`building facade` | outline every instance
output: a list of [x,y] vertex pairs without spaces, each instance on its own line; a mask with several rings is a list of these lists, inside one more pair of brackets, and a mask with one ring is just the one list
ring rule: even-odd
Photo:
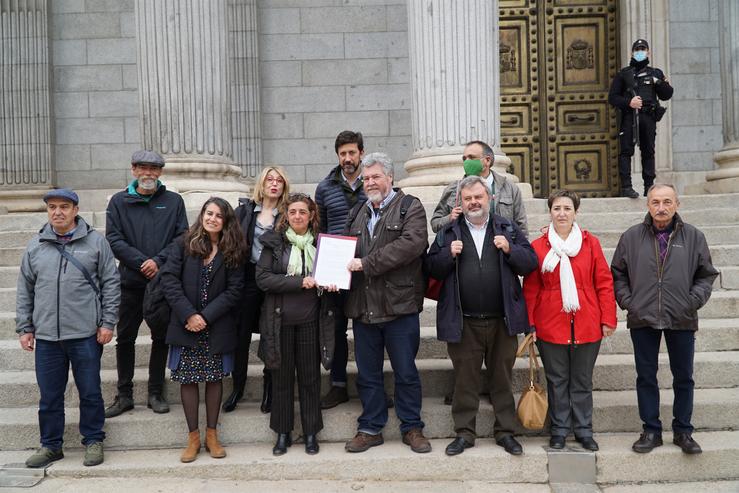
[[243,192],[264,163],[283,165],[295,183],[317,183],[335,163],[333,139],[341,129],[362,130],[367,150],[387,152],[396,162],[396,176],[404,186],[440,185],[459,175],[461,147],[467,140],[482,139],[494,144],[497,167],[530,184],[535,196],[546,196],[551,188],[570,187],[588,196],[609,196],[617,190],[617,116],[605,100],[612,76],[628,62],[631,41],[642,36],[650,41],[653,65],[663,69],[676,90],[665,118],[658,126],[657,177],[702,192],[706,180],[723,183],[710,191],[731,191],[737,179],[737,6],[732,0],[227,0],[20,0],[0,3],[0,99],[0,195],[7,198],[57,186],[84,189],[120,189],[128,182],[131,152],[143,147],[159,151],[167,158],[167,181],[182,192]]

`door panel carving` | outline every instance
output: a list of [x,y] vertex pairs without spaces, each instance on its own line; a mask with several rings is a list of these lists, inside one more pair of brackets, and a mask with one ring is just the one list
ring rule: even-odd
[[566,188],[576,190],[584,196],[609,196],[618,192],[616,112],[607,103],[608,86],[617,69],[617,0],[582,0],[510,1],[500,0],[500,20],[501,126],[502,149],[512,160],[512,169],[522,180],[531,183],[535,196],[546,197],[553,189]]

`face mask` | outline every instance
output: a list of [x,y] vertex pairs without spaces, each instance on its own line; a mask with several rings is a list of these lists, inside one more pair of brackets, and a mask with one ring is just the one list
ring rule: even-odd
[[482,160],[478,159],[473,160],[469,159],[464,161],[464,170],[466,176],[479,176],[483,169]]
[[642,50],[633,53],[633,57],[635,61],[640,62],[641,62],[647,59],[647,52]]

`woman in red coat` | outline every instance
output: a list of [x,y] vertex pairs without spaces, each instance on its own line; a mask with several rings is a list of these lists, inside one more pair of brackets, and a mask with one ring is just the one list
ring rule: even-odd
[[531,242],[539,261],[539,268],[525,277],[523,288],[529,316],[546,373],[551,431],[550,448],[563,449],[567,435],[573,430],[575,438],[586,450],[598,451],[598,445],[593,438],[592,425],[592,376],[602,337],[612,335],[616,326],[616,308],[612,276],[598,239],[588,232],[580,229],[575,220],[580,201],[574,192],[562,190],[551,193],[548,200],[551,222],[540,238]]

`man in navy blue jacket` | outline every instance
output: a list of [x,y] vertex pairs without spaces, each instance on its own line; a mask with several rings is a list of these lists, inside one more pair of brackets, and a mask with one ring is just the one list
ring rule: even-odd
[[[143,302],[146,285],[157,273],[166,261],[169,248],[173,240],[188,229],[184,201],[178,194],[170,191],[159,181],[165,162],[160,155],[152,151],[141,150],[133,153],[131,170],[134,179],[126,189],[113,195],[108,205],[106,213],[106,237],[119,263],[121,286],[120,319],[117,328],[116,350],[118,379],[118,393],[113,404],[106,409],[106,418],[115,417],[133,408],[133,383],[135,356],[135,342],[143,317]],[[170,410],[163,396],[163,388],[167,354],[164,334],[152,333],[151,353],[149,362],[148,407],[157,413],[165,413]]]
[[527,311],[518,276],[523,276],[537,268],[537,257],[526,237],[516,224],[490,211],[490,192],[484,180],[477,176],[470,176],[460,181],[460,195],[463,214],[442,229],[428,252],[426,268],[430,275],[443,282],[437,306],[437,338],[448,343],[448,351],[454,367],[455,381],[452,414],[457,438],[446,447],[446,455],[456,455],[473,446],[476,438],[476,418],[482,381],[481,367],[483,362],[490,372],[490,393],[495,413],[494,436],[497,444],[513,455],[519,455],[524,451],[513,435],[516,424],[515,404],[512,392],[512,373],[518,343],[516,335],[530,331]]
[[[362,133],[345,130],[338,135],[335,142],[335,150],[339,163],[316,187],[315,200],[319,210],[321,232],[331,234],[343,234],[348,214],[356,203],[366,201],[362,183],[360,164],[364,153]],[[339,293],[340,301],[336,303],[336,324],[334,356],[331,371],[331,388],[321,401],[321,409],[330,409],[348,400],[346,367],[348,358],[347,330],[348,320],[343,312],[346,290]]]

